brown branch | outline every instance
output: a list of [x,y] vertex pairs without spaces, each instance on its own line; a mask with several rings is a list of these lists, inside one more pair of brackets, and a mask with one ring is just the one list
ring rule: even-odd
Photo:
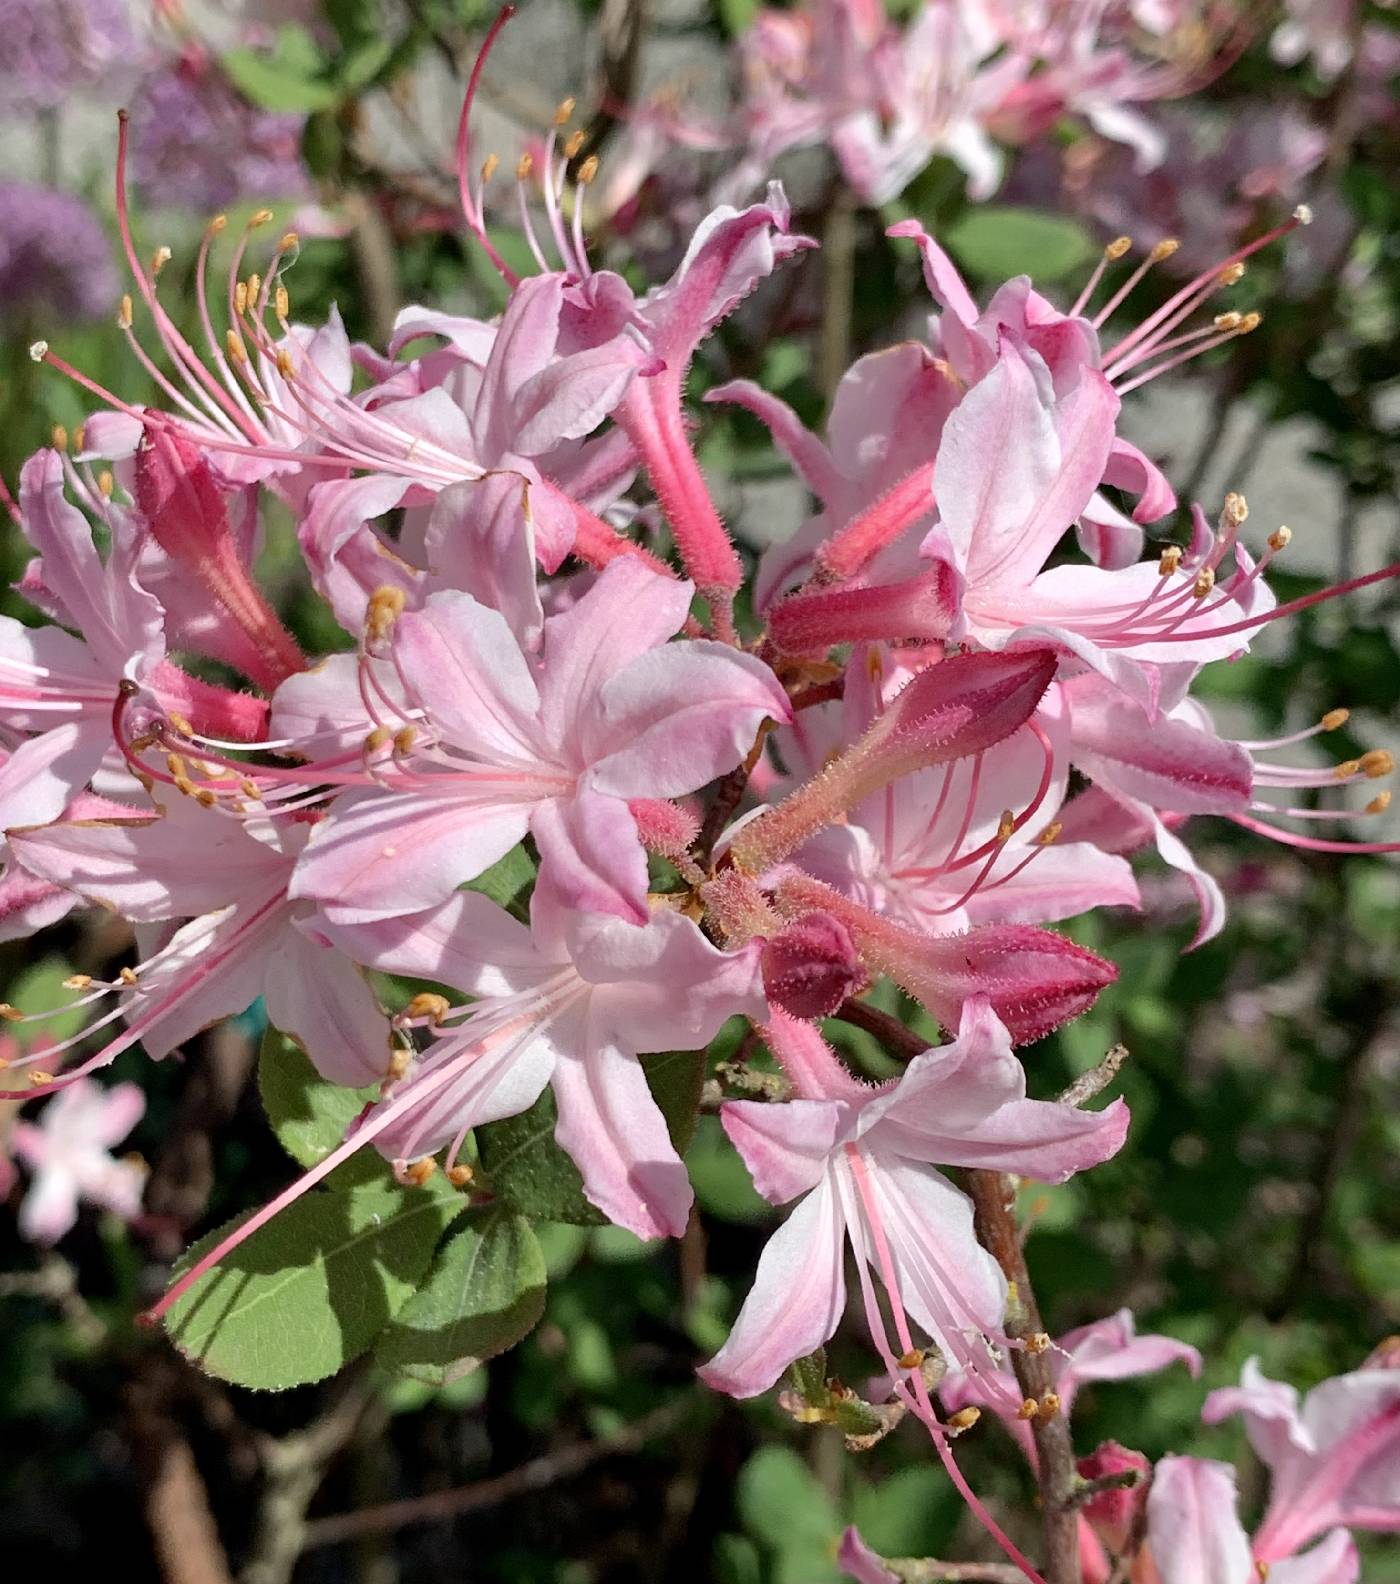
[[[1078,1584],[1078,1521],[1075,1509],[1076,1468],[1068,1421],[1054,1389],[1047,1352],[1024,1347],[1012,1351],[1013,1368],[1025,1398],[1044,1406],[1030,1421],[1037,1454],[1037,1477],[1041,1492],[1047,1556],[1044,1572],[1048,1584]],[[1015,1186],[1011,1177],[995,1171],[969,1169],[963,1178],[974,1203],[978,1240],[993,1254],[1007,1279],[1009,1290],[1006,1331],[1013,1340],[1027,1342],[1045,1335],[1014,1217]]]
[[762,754],[767,737],[773,725],[772,720],[765,720],[760,727],[753,746],[744,761],[719,782],[714,799],[706,814],[695,848],[702,865],[708,865],[713,848],[729,819],[741,801],[750,777]]
[[871,1034],[885,1046],[889,1054],[899,1059],[907,1060],[929,1049],[928,1041],[909,1029],[898,1019],[859,999],[851,998],[844,1002],[835,1014],[837,1018]]
[[1126,1046],[1119,1044],[1111,1048],[1099,1064],[1079,1076],[1057,1097],[1059,1103],[1076,1107],[1081,1106],[1104,1090],[1112,1082],[1130,1054]]
[[925,1559],[883,1559],[883,1566],[906,1584],[1024,1584],[1025,1576],[1020,1568],[1010,1563],[988,1562],[952,1562],[929,1558]]
[[441,1522],[546,1488],[610,1456],[638,1450],[644,1443],[677,1427],[695,1400],[687,1395],[665,1403],[612,1435],[595,1440],[575,1442],[538,1457],[502,1475],[465,1486],[313,1520],[305,1527],[304,1551],[371,1533],[395,1530],[415,1524]]

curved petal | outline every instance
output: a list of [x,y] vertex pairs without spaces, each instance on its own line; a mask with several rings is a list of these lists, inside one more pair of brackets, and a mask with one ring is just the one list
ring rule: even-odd
[[724,1130],[743,1160],[758,1191],[772,1203],[780,1205],[814,1188],[822,1177],[843,1128],[849,1108],[836,1101],[794,1099],[781,1104],[747,1101],[726,1101],[719,1112]]
[[1234,1469],[1221,1463],[1186,1457],[1165,1457],[1158,1462],[1147,1501],[1147,1541],[1161,1584],[1246,1584],[1256,1576],[1247,1538],[1238,1518]]
[[269,1021],[301,1045],[323,1078],[356,1088],[386,1077],[391,1049],[389,1023],[362,975],[339,952],[312,940],[295,927],[285,930],[276,951],[269,955],[263,989]]

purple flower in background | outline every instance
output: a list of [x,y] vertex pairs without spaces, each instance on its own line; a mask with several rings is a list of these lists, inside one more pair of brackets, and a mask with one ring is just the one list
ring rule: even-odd
[[127,0],[0,0],[0,102],[7,117],[17,118],[59,106],[73,94],[100,83],[119,64],[130,59],[135,43],[129,20]]
[[207,213],[244,198],[295,197],[308,193],[307,177],[299,155],[304,116],[261,110],[242,98],[211,56],[191,46],[171,65],[147,77],[134,94],[131,109],[132,178],[150,201],[165,207],[187,207]]
[[0,334],[17,330],[47,316],[78,322],[98,319],[116,306],[120,286],[103,223],[81,199],[54,189],[15,182],[0,182],[0,212],[6,219],[0,230]]

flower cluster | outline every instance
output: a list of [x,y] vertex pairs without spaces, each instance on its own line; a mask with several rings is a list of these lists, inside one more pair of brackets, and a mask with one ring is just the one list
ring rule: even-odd
[[[97,386],[41,341],[32,354],[95,393],[105,409],[26,463],[11,514],[35,554],[17,587],[44,625],[0,618],[0,930],[14,939],[91,904],[139,925],[140,959],[110,980],[69,981],[92,1020],[79,1036],[29,1045],[8,1062],[8,1099],[47,1096],[46,1135],[80,1110],[69,1153],[24,1134],[42,1173],[35,1230],[57,1236],[78,1192],[133,1214],[132,1183],[104,1154],[135,1117],[130,1101],[94,1103],[83,1079],[138,1044],[155,1060],[257,1000],[333,1084],[378,1087],[338,1147],[180,1276],[162,1311],[284,1206],[371,1144],[405,1181],[471,1185],[470,1135],[553,1094],[560,1145],[598,1212],[642,1237],[680,1236],[693,1207],[690,1182],[639,1057],[707,1045],[729,1018],[746,1019],[779,1068],[720,1104],[723,1127],[766,1199],[796,1206],[769,1243],[729,1340],[702,1372],[720,1390],[752,1396],[823,1344],[842,1321],[848,1243],[889,1396],[926,1424],[943,1457],[958,1411],[980,1404],[1024,1425],[1007,1270],[977,1239],[971,1200],[942,1167],[1060,1182],[1119,1150],[1128,1109],[1032,1099],[1015,1049],[1085,1011],[1116,974],[1112,963],[1046,926],[1095,908],[1139,906],[1129,854],[1152,846],[1196,891],[1200,942],[1220,929],[1225,900],[1180,833],[1191,816],[1213,815],[1312,851],[1394,849],[1308,833],[1356,811],[1292,806],[1294,788],[1366,786],[1392,767],[1380,751],[1321,771],[1276,757],[1293,742],[1340,726],[1344,711],[1273,744],[1226,739],[1190,691],[1202,667],[1242,652],[1264,624],[1396,570],[1277,605],[1267,579],[1289,531],[1254,536],[1240,495],[1149,557],[1143,533],[1177,504],[1154,461],[1117,433],[1122,399],[1148,379],[1255,327],[1215,301],[1274,232],[1205,270],[1133,326],[1109,333],[1165,243],[1132,267],[1113,243],[1076,302],[1061,310],[1018,277],[980,306],[932,236],[906,222],[934,303],[926,338],[860,357],[841,381],[823,438],[754,382],[708,392],[761,418],[818,503],[793,540],[767,553],[752,582],[695,457],[684,387],[694,352],[745,297],[815,244],[792,231],[783,190],[703,220],[672,277],[644,292],[589,260],[565,111],[518,181],[538,271],[521,278],[492,246],[469,161],[469,97],[458,145],[466,219],[510,289],[498,321],[406,308],[383,351],[293,319],[285,271],[299,244],[290,232],[253,261],[263,210],[238,241],[220,323],[204,285],[219,219],[200,248],[197,339],[178,327],[130,230],[122,123],[118,213],[134,284],[119,323],[164,401],[140,408]],[[1280,1483],[1252,1555],[1280,1564],[1326,1529],[1394,1509],[1355,1472],[1392,1444],[1394,1369],[1346,1378],[1347,1430],[1253,1377],[1207,1410],[1247,1413]],[[916,1001],[948,1037],[880,1086],[849,1070],[823,1038],[820,1022],[885,980]],[[253,571],[273,501],[346,647],[308,656]],[[1216,1467],[1180,1461],[1159,1467],[1146,1517],[1158,1577],[1187,1579],[1154,1537],[1188,1505],[1232,1559],[1249,1553]],[[1187,1354],[1118,1330],[1066,1340],[1059,1388]],[[535,872],[526,917],[492,901],[476,883],[512,853]],[[940,1418],[923,1367],[935,1356],[950,1371]],[[386,1007],[383,974],[426,983]],[[1078,71],[1103,69],[1090,40]]]

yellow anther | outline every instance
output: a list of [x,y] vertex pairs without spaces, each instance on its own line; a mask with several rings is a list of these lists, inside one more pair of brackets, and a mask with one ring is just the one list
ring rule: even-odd
[[1038,1412],[1038,1405],[1035,1399],[1026,1396],[1017,1411],[1016,1416],[1019,1420],[1028,1421],[1035,1418]]
[[582,129],[576,129],[563,144],[563,156],[568,160],[574,159],[582,149],[586,138],[586,132]]
[[277,251],[282,254],[299,250],[300,242],[298,233],[294,231],[287,231],[279,240]]
[[973,1427],[979,1420],[981,1416],[981,1410],[975,1406],[969,1405],[951,1415],[947,1421],[947,1427],[957,1433],[961,1433]]
[[151,273],[154,278],[159,275],[172,256],[172,250],[167,246],[162,245],[156,249],[152,256],[151,263]]
[[1249,512],[1247,500],[1241,492],[1227,492],[1224,503],[1223,514],[1228,521],[1236,525],[1241,524],[1248,518]]
[[274,294],[274,307],[276,315],[279,319],[284,320],[289,316],[290,308],[289,292],[285,286],[279,283]]
[[1381,792],[1366,805],[1364,812],[1370,815],[1381,814],[1387,810],[1392,800],[1392,792],[1387,789]]
[[1245,314],[1238,328],[1238,335],[1245,335],[1255,331],[1262,322],[1262,316],[1257,310]]
[[74,451],[81,453],[85,448],[85,424],[80,423],[74,428],[72,441]]
[[[284,380],[292,380],[294,373],[294,363],[290,352],[286,347],[278,349],[275,361],[279,373]],[[285,313],[280,316],[286,318]]]
[[208,223],[206,229],[209,235],[219,235],[226,227],[228,222],[226,214],[216,214]]
[[256,306],[262,283],[260,275],[256,272],[251,272],[247,278],[248,296],[250,304]]
[[371,754],[379,752],[392,740],[393,734],[389,728],[382,726],[378,726],[371,730],[365,737],[363,745],[364,751]]
[[390,585],[384,585],[375,590],[368,603],[366,613],[366,630],[370,639],[381,639],[385,637],[406,605],[406,595],[402,588]]
[[599,167],[599,162],[597,156],[591,155],[581,163],[578,170],[577,179],[580,185],[587,186],[593,182],[597,175]]
[[217,801],[217,795],[207,788],[199,788],[194,792],[195,799],[201,806],[207,809],[213,807]]
[[1033,1334],[1025,1340],[1026,1351],[1034,1357],[1047,1352],[1051,1346],[1051,1339],[1048,1333],[1042,1331]]
[[54,449],[66,454],[69,444],[69,436],[66,427],[61,424],[55,424],[51,431],[51,441]]
[[260,788],[250,779],[245,777],[240,779],[239,786],[245,797],[255,801],[261,801],[262,794]]
[[1244,277],[1245,267],[1242,262],[1235,262],[1223,268],[1217,278],[1219,285],[1228,287],[1235,284]]
[[255,212],[250,218],[248,224],[250,229],[261,227],[271,221],[273,217],[272,209],[262,208]]
[[458,1164],[448,1169],[445,1175],[452,1186],[459,1189],[467,1187],[474,1180],[474,1169],[468,1164]]
[[123,330],[131,330],[133,323],[133,303],[130,294],[123,294],[120,302],[117,323],[118,327]]
[[407,1073],[412,1060],[412,1052],[408,1049],[396,1048],[391,1054],[386,1076],[388,1080],[393,1081],[400,1079]]
[[118,977],[123,984],[129,987],[135,987],[138,983],[138,976],[135,970],[128,966],[124,966],[119,971]]
[[99,473],[97,482],[99,491],[105,498],[110,499],[114,492],[115,483],[114,476],[110,470],[104,469]]
[[499,157],[495,152],[489,154],[482,163],[480,174],[483,185],[491,181],[499,167],[500,161]]
[[1164,549],[1159,560],[1159,576],[1166,577],[1174,574],[1179,570],[1183,554],[1181,547],[1172,545]]
[[7,1002],[0,1004],[0,1019],[9,1022],[18,1022],[23,1020],[24,1014]]
[[235,313],[241,318],[246,313],[248,305],[248,287],[246,282],[241,280],[236,283],[234,294]]
[[1192,589],[1192,598],[1196,600],[1203,600],[1213,589],[1215,581],[1215,572],[1211,567],[1205,567],[1197,576]]
[[1360,768],[1367,778],[1374,779],[1386,776],[1394,772],[1395,762],[1392,753],[1387,750],[1371,750],[1361,756]]
[[1350,719],[1350,710],[1344,707],[1340,707],[1329,711],[1323,715],[1319,724],[1324,731],[1333,731],[1338,729]]
[[1342,780],[1350,779],[1359,773],[1361,766],[1360,759],[1351,759],[1336,765],[1333,772],[1335,779]]
[[430,992],[421,992],[412,997],[405,1008],[405,1015],[411,1018],[425,1018],[433,1024],[439,1024],[448,1016],[451,1010],[450,1002],[441,994]]
[[1281,525],[1275,531],[1268,536],[1267,542],[1270,548],[1276,552],[1285,549],[1291,542],[1293,536],[1291,528],[1286,525]]
[[908,1370],[913,1370],[921,1367],[926,1356],[923,1350],[918,1348],[912,1348],[899,1357],[897,1361],[900,1368]]
[[1015,820],[1012,811],[1008,809],[1003,811],[1000,817],[996,835],[996,839],[1000,844],[1009,841],[1015,830]]
[[70,976],[63,981],[63,987],[70,990],[85,990],[91,987],[92,981],[92,976],[84,973],[78,973]]
[[436,1160],[430,1156],[425,1156],[415,1161],[406,1168],[404,1175],[409,1183],[416,1186],[422,1186],[434,1175],[437,1169]]
[[1062,1404],[1058,1393],[1051,1391],[1046,1393],[1041,1397],[1036,1416],[1043,1421],[1054,1417],[1061,1410]]
[[247,354],[241,341],[234,329],[230,328],[226,330],[225,340],[226,348],[229,357],[236,363],[247,363]]
[[1216,315],[1212,324],[1217,331],[1226,332],[1233,331],[1239,328],[1244,316],[1236,310]]
[[393,738],[395,752],[402,755],[410,753],[415,743],[418,734],[416,728],[411,725],[406,725],[396,731]]
[[175,753],[169,753],[166,757],[166,765],[172,777],[178,780],[188,778],[188,773],[185,762],[181,756]]
[[1124,235],[1116,238],[1106,245],[1104,249],[1104,257],[1110,261],[1116,261],[1124,256],[1130,251],[1132,244],[1131,237]]
[[1036,838],[1037,843],[1042,846],[1052,845],[1058,839],[1062,829],[1062,823],[1058,821],[1052,821]]
[[1271,1572],[1271,1565],[1268,1561],[1256,1560],[1254,1566],[1260,1580],[1261,1584],[1265,1584]]
[[1149,256],[1152,263],[1160,262],[1172,256],[1180,247],[1180,241],[1171,237],[1162,240],[1153,247]]
[[184,796],[194,796],[196,791],[194,783],[187,776],[174,777],[174,784],[177,790]]
[[524,181],[529,178],[533,169],[533,157],[528,151],[519,156],[516,167],[516,176],[518,181]]
[[53,1082],[53,1074],[39,1070],[31,1070],[28,1075],[28,1082],[33,1087],[38,1087]]
[[569,96],[563,99],[556,108],[553,119],[554,127],[561,128],[568,123],[574,112],[576,105],[575,97]]

